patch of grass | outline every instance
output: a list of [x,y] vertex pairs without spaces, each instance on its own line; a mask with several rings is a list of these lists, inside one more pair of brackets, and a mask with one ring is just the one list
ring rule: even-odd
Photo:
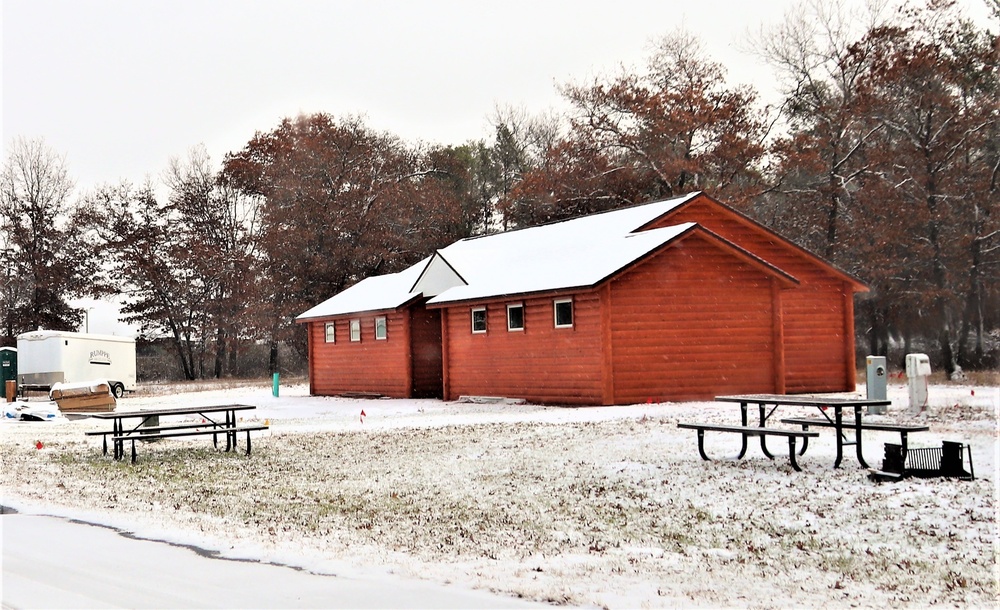
[[[272,378],[255,378],[239,379],[235,378],[174,381],[168,382],[146,382],[139,384],[133,396],[149,396],[170,395],[206,391],[235,389],[251,387],[265,387],[270,388],[272,384]],[[307,378],[300,376],[282,376],[281,381],[282,385],[292,385],[306,382]]]

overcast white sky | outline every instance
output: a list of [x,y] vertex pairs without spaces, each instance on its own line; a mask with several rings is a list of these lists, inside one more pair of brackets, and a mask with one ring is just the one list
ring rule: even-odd
[[[171,157],[184,156],[191,147],[203,142],[217,164],[226,152],[240,150],[257,131],[270,131],[285,117],[314,112],[363,115],[371,128],[393,132],[405,140],[457,144],[489,136],[487,117],[496,104],[522,106],[533,114],[562,104],[556,86],[643,63],[651,40],[681,26],[702,38],[712,58],[728,67],[730,81],[752,84],[765,95],[774,90],[770,72],[744,50],[747,32],[780,21],[784,12],[801,0],[700,0],[696,2],[619,0],[522,1],[186,0],[3,0],[3,155],[14,137],[41,138],[65,160],[80,189],[87,190],[101,183],[159,177]],[[985,16],[985,0],[962,0]]]

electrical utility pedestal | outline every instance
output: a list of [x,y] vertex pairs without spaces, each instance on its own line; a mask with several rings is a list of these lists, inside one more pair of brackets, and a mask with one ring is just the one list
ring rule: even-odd
[[931,373],[931,368],[929,358],[926,354],[915,353],[906,355],[905,361],[910,405],[909,414],[918,415],[927,411],[928,407],[928,377]]
[[[869,355],[866,360],[867,365],[866,382],[867,398],[870,400],[887,400],[887,376],[886,357]],[[882,405],[880,406],[868,406],[868,413],[882,415],[886,414],[887,410],[886,406]]]

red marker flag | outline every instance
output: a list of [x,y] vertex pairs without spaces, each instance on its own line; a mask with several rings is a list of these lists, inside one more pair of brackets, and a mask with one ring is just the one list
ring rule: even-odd
[[362,408],[360,415],[360,421],[363,425],[364,421],[364,418],[366,415],[365,411]]

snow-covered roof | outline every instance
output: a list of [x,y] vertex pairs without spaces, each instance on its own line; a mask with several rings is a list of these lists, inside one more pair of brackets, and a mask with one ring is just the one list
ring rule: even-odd
[[389,310],[402,306],[418,295],[409,291],[430,259],[427,258],[407,269],[397,273],[369,277],[308,310],[297,317],[297,320],[335,316],[358,312]]
[[368,278],[300,315],[298,320],[344,315],[357,312],[395,309],[420,296],[431,297],[430,304],[593,286],[694,227],[694,222],[651,230],[637,230],[698,195],[694,193],[682,197],[504,233],[464,239],[438,251],[434,255],[399,273]]
[[112,335],[89,333],[85,333],[70,331],[63,331],[39,329],[40,330],[26,332],[17,336],[17,341],[42,341],[53,338],[78,339],[92,340],[111,341],[127,343],[134,343],[136,338],[125,336]]
[[640,228],[693,198],[697,192],[682,197],[489,236],[461,240],[439,251],[439,255],[464,279],[464,283],[445,290],[430,300],[430,304],[517,294],[592,286],[675,238],[692,227],[692,222],[649,231],[635,232]]
[[685,224],[632,234],[581,233],[575,236],[563,231],[518,231],[497,236],[493,239],[461,241],[439,252],[451,264],[468,283],[449,288],[430,300],[428,304],[434,304],[481,298],[593,286],[691,228],[693,223]]

